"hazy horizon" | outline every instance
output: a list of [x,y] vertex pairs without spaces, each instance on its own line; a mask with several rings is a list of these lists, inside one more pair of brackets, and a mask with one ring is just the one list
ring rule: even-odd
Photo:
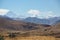
[[13,13],[6,15],[12,17],[18,17],[16,18],[22,17],[23,18],[30,17],[34,17],[43,18],[47,18],[51,17],[60,16],[60,7],[59,3],[60,5],[60,0],[0,0],[0,15],[5,15],[10,11]]

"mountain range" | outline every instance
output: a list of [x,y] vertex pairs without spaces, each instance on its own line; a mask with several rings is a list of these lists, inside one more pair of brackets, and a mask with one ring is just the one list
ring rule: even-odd
[[24,21],[33,23],[40,24],[44,24],[53,25],[57,23],[60,19],[60,17],[54,17],[46,19],[44,19],[46,18],[42,19],[35,17],[29,17],[25,19],[24,20]]
[[[0,16],[0,32],[7,31],[18,31],[27,32],[31,33],[31,35],[35,34],[39,35],[37,34],[42,35],[52,35],[53,33],[59,35],[56,33],[60,33],[60,20],[55,22],[58,22],[54,25],[42,24],[38,24],[29,22],[25,22],[21,20],[14,20],[11,18],[3,16]],[[39,18],[39,20],[40,20],[40,19]],[[47,20],[46,19],[46,21],[47,21]]]
[[23,18],[19,17],[17,19],[17,16],[14,12],[10,11],[5,15],[4,16],[4,17],[8,17],[14,20],[21,20],[21,21],[33,23],[38,24],[42,24],[53,25],[57,23],[58,20],[59,22],[60,18],[60,17],[52,17],[45,19],[47,18],[44,18],[32,17]]

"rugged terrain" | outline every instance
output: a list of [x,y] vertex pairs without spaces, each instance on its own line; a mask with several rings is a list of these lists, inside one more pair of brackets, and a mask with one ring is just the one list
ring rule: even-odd
[[31,36],[29,37],[34,36],[52,36],[56,38],[60,38],[60,23],[58,23],[54,25],[41,24],[37,24],[28,22],[26,22],[19,20],[14,20],[10,18],[6,17],[0,17],[0,34],[4,35],[5,37],[11,33],[16,34],[17,34],[18,37],[20,34],[20,38],[22,35],[23,37],[28,36],[26,37]]

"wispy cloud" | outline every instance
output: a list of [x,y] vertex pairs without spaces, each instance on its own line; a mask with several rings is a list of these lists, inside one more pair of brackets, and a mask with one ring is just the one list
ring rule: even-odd
[[46,14],[46,17],[44,18],[56,17],[58,15],[54,15],[56,14],[52,11],[48,11]]
[[27,12],[32,16],[29,17],[34,17],[45,18],[56,17],[57,15],[52,11],[48,11],[46,12],[42,11],[42,12],[38,10],[35,10],[31,9]]
[[34,17],[39,15],[41,13],[39,12],[41,11],[37,10],[30,9],[27,13],[31,14],[32,16],[30,17]]
[[8,13],[10,11],[6,9],[0,9],[0,15],[4,15]]

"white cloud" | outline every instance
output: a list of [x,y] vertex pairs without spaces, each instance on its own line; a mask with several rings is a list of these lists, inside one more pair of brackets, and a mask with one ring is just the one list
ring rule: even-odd
[[40,11],[39,10],[35,10],[31,9],[27,12],[33,16],[30,17],[35,17],[39,15],[40,13]]
[[57,17],[57,16],[53,11],[41,12],[38,10],[36,10],[30,9],[28,12],[30,16],[31,17],[35,17],[42,18],[46,18],[47,19],[51,17]]
[[6,9],[0,9],[0,15],[4,15],[8,13],[10,11]]
[[45,17],[48,18],[52,17],[56,17],[58,15],[55,15],[53,11],[49,11],[47,12]]

